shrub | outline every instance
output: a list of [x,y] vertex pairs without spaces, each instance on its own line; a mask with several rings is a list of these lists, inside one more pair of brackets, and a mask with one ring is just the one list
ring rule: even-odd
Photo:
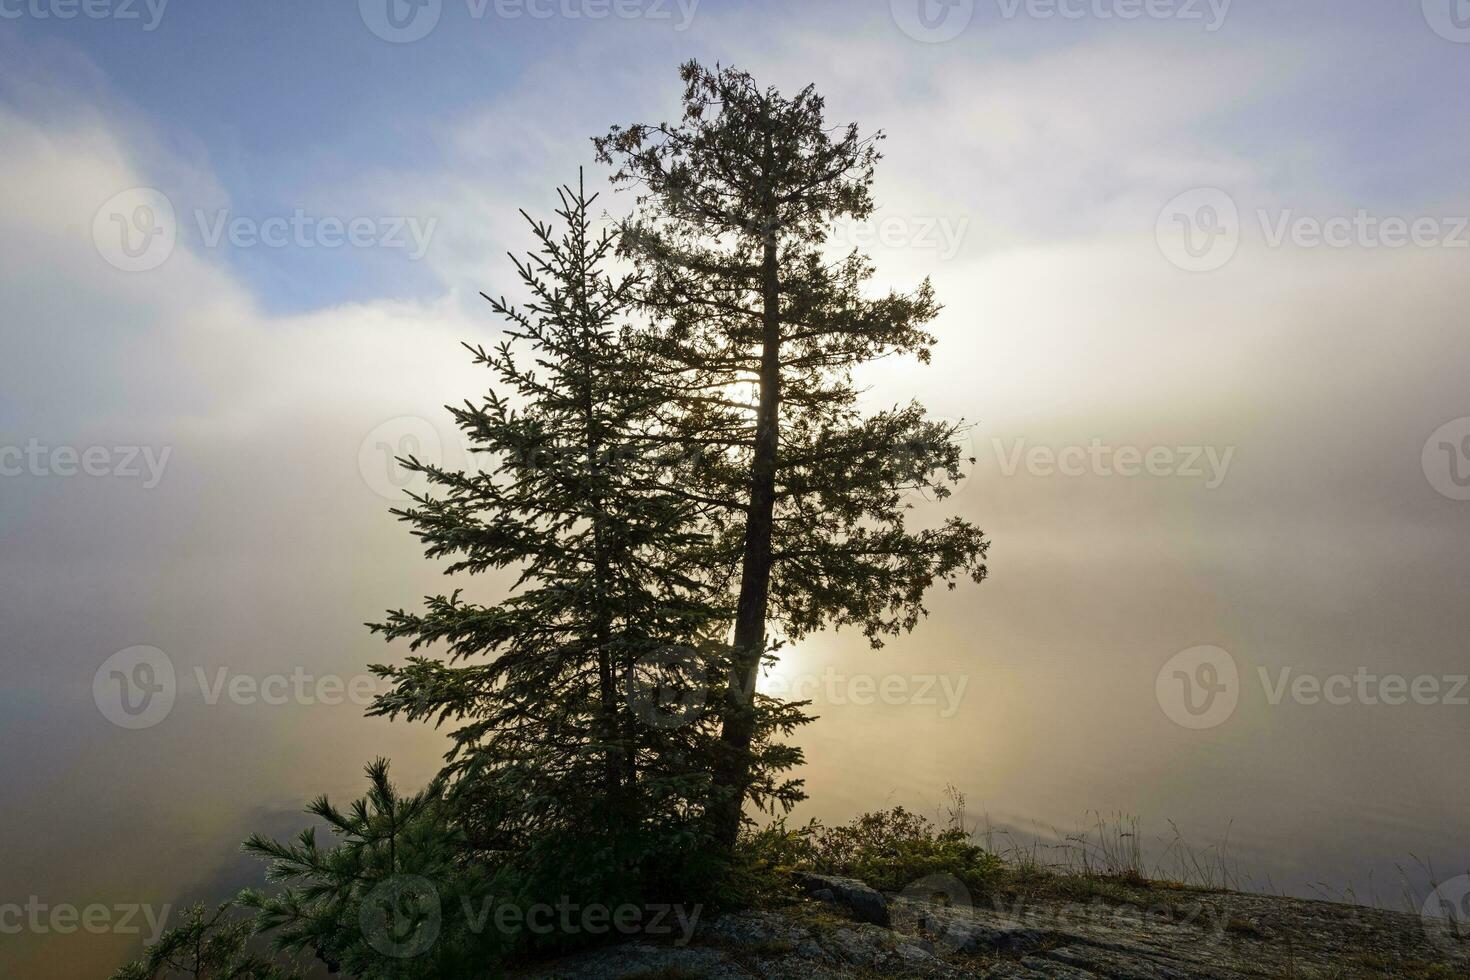
[[762,828],[746,831],[738,843],[731,866],[723,877],[726,900],[735,907],[766,907],[777,906],[796,899],[798,895],[791,880],[791,872],[798,870],[814,870],[815,854],[812,844],[812,837],[819,825],[812,822],[798,829],[788,829],[784,816]]
[[964,830],[957,828],[938,830],[931,821],[900,806],[888,810],[866,813],[843,826],[816,829],[812,837],[813,863],[819,872],[855,877],[881,891],[898,891],[926,876],[940,872],[955,876],[977,895],[993,887],[1003,867],[999,858],[975,844]]
[[1000,859],[977,844],[959,827],[940,829],[924,816],[899,807],[865,814],[844,825],[827,827],[815,822],[791,831],[781,820],[742,838],[739,867],[743,895],[779,896],[791,871],[799,870],[856,878],[881,891],[896,892],[927,876],[941,873],[954,876],[975,894],[982,894],[996,887],[1004,868]]

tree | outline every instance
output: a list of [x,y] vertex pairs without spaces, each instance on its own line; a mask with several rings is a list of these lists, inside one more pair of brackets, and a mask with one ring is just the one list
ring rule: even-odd
[[[427,478],[431,489],[394,513],[411,525],[430,558],[448,558],[451,576],[512,568],[517,576],[512,594],[492,606],[465,600],[460,590],[429,598],[424,612],[393,611],[374,630],[419,648],[442,642],[444,657],[414,656],[404,666],[373,666],[394,688],[378,700],[371,713],[456,723],[445,772],[466,808],[471,847],[557,873],[553,885],[605,896],[636,881],[634,869],[678,866],[702,825],[719,714],[704,710],[704,677],[726,670],[729,603],[711,575],[704,503],[670,488],[666,473],[684,464],[660,430],[658,411],[663,395],[625,322],[642,281],[634,275],[614,278],[603,270],[617,247],[615,231],[594,232],[588,210],[593,201],[581,187],[560,190],[560,232],[527,216],[538,250],[511,261],[532,302],[521,308],[503,298],[484,297],[507,322],[506,339],[492,350],[466,344],[476,361],[494,371],[498,386],[479,403],[449,408],[483,466],[465,473],[408,457],[402,464]],[[757,739],[800,722],[790,708],[757,717]],[[793,799],[798,787],[765,769],[764,792]],[[769,766],[793,766],[798,759],[776,747],[766,756]]]
[[905,522],[911,490],[943,498],[961,475],[955,425],[931,420],[917,403],[862,417],[853,369],[895,354],[928,360],[934,339],[923,327],[939,312],[928,280],[911,292],[872,297],[863,293],[874,267],[856,251],[830,261],[824,250],[833,220],[864,220],[872,211],[871,185],[880,135],[863,137],[855,124],[829,130],[824,120],[824,102],[810,85],[789,99],[731,67],[706,68],[692,61],[682,66],[684,112],[680,122],[616,127],[594,141],[600,160],[616,167],[614,181],[638,185],[640,211],[624,230],[623,247],[648,278],[639,299],[663,321],[648,341],[666,401],[663,420],[674,439],[711,451],[713,461],[691,471],[689,493],[709,506],[716,529],[714,554],[739,574],[731,660],[722,691],[726,702],[715,775],[714,832],[725,845],[734,843],[751,783],[752,745],[759,727],[755,682],[762,659],[772,647],[767,622],[774,621],[781,639],[791,640],[827,625],[858,625],[876,647],[887,634],[912,629],[923,612],[923,596],[934,580],[984,579],[986,542],[978,528],[952,517],[939,527],[913,531]]
[[228,916],[233,904],[223,903],[211,909],[199,903],[186,910],[184,923],[168,930],[146,948],[142,957],[115,972],[111,980],[172,980],[177,977],[195,980],[297,980],[298,974],[287,971],[248,950],[247,945],[253,930],[249,920],[231,920]]
[[510,889],[509,873],[463,860],[463,832],[454,822],[443,779],[412,796],[402,796],[390,781],[388,761],[379,759],[367,767],[370,791],[343,812],[321,796],[307,808],[340,839],[335,847],[321,848],[313,828],[304,829],[294,842],[284,843],[253,834],[243,848],[269,861],[267,880],[286,885],[278,894],[243,891],[240,903],[257,911],[256,929],[271,934],[277,951],[313,953],[331,969],[369,980],[420,980],[480,976],[511,944],[511,938],[486,928],[486,917],[476,915],[497,888]]

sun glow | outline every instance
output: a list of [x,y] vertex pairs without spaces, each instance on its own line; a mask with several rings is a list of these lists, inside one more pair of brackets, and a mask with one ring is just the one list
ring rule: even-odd
[[804,669],[803,664],[809,663],[809,657],[804,657],[801,648],[792,646],[783,648],[777,652],[774,661],[768,660],[761,668],[757,685],[761,693],[777,696],[786,696],[802,675]]

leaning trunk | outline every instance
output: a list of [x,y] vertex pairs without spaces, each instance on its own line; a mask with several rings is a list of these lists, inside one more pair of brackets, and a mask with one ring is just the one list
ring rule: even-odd
[[728,684],[727,714],[722,730],[721,756],[715,771],[714,831],[717,841],[727,847],[734,845],[739,833],[744,800],[750,780],[750,751],[757,723],[753,703],[758,673],[766,642],[766,624],[771,567],[776,468],[779,443],[780,364],[779,274],[776,238],[774,230],[768,230],[763,255],[762,351],[759,382],[759,395],[745,543]]

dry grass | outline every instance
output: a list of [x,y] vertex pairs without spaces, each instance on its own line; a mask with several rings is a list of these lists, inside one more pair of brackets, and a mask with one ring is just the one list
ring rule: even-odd
[[[1284,894],[1268,878],[1263,882],[1249,878],[1231,852],[1231,823],[1219,840],[1199,847],[1188,840],[1174,821],[1168,821],[1169,833],[1147,842],[1137,815],[1088,811],[1081,829],[1068,833],[1034,824],[1030,830],[995,826],[986,814],[972,824],[966,812],[964,794],[952,786],[946,786],[942,817],[949,826],[963,828],[990,852],[1003,859],[1012,880],[1044,882],[1063,875],[1112,882],[1132,887],[1169,888],[1215,891],[1243,891],[1271,895]],[[1395,891],[1385,900],[1370,877],[1364,894],[1350,884],[1336,889],[1320,882],[1310,887],[1318,899],[1420,915],[1430,895],[1445,880],[1431,864],[1412,855],[1409,865],[1399,865]]]

